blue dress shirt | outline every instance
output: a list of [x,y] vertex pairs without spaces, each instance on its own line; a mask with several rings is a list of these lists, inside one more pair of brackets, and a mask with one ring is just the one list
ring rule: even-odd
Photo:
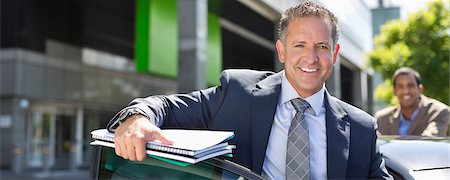
[[[294,117],[296,112],[290,101],[290,100],[301,97],[299,95],[288,81],[283,72],[280,97],[277,106],[273,124],[271,130],[265,156],[262,175],[272,179],[285,179],[286,153],[288,133],[291,122]],[[327,179],[327,158],[326,130],[324,96],[325,87],[323,86],[321,90],[310,97],[304,98],[311,106],[305,113],[305,119],[307,122],[309,130],[310,148],[310,171],[311,179]]]
[[406,119],[401,112],[400,115],[400,121],[399,126],[398,133],[400,136],[404,136],[408,135],[408,130],[411,124],[414,120],[417,115],[419,109],[416,109],[413,113],[410,120],[406,120]]

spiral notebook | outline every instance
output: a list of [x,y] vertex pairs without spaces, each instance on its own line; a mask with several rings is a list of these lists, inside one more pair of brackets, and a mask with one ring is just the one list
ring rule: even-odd
[[[192,130],[170,129],[163,129],[162,133],[165,137],[175,142],[171,145],[166,145],[156,141],[151,141],[147,142],[147,154],[176,160],[190,163],[194,163],[220,155],[232,153],[233,146],[228,144],[228,140],[234,137],[234,133],[227,131]],[[105,129],[100,129],[91,131],[92,137],[95,141],[90,144],[94,145],[100,145],[114,148],[114,134],[109,132]]]

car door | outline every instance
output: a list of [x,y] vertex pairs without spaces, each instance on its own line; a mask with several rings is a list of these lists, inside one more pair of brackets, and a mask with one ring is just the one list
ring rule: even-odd
[[177,162],[169,162],[156,159],[148,156],[144,161],[129,161],[117,156],[112,148],[101,146],[94,146],[94,152],[91,170],[91,179],[240,179],[264,179],[264,178],[239,165],[229,161],[216,158],[209,159],[195,164],[185,165],[187,164],[177,164]]

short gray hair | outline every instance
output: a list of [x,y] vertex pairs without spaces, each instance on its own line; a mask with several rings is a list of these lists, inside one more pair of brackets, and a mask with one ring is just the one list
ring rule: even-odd
[[284,42],[286,37],[287,29],[289,22],[297,17],[316,16],[328,21],[332,28],[332,33],[333,45],[336,45],[339,38],[339,33],[338,20],[335,15],[323,6],[311,1],[307,1],[295,6],[290,8],[285,11],[282,15],[279,23],[278,34],[279,38]]

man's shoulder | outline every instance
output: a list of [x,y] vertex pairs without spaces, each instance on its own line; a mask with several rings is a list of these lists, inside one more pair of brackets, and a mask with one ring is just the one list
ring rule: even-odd
[[275,72],[269,71],[263,71],[247,69],[226,69],[221,73],[221,77],[225,76],[231,78],[235,78],[239,79],[244,78],[263,78],[275,74]]
[[268,77],[276,74],[275,72],[267,71],[262,71],[246,69],[227,69],[222,72],[220,78],[223,84],[223,81],[230,82],[238,82],[239,84],[248,85],[255,84],[260,81]]
[[393,116],[393,115],[397,110],[400,107],[396,106],[389,106],[391,107],[387,107],[380,110],[375,113],[375,117],[377,120],[386,118],[387,117]]
[[435,99],[427,97],[423,95],[421,96],[424,100],[423,106],[434,110],[438,112],[443,111],[450,111],[449,106]]

